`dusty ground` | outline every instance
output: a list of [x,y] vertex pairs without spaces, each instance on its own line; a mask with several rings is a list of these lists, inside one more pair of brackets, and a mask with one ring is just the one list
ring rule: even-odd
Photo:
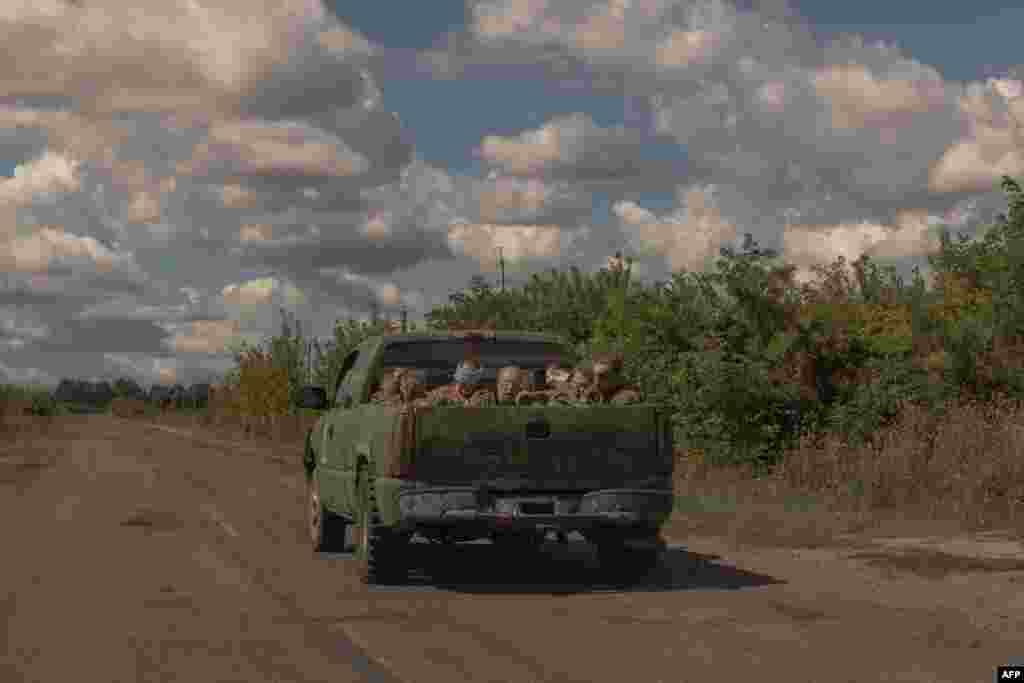
[[874,527],[844,519],[766,507],[686,514],[668,528],[671,547],[664,569],[633,589],[615,591],[600,585],[589,547],[582,543],[550,547],[534,562],[509,567],[488,544],[468,544],[445,550],[417,546],[418,572],[404,588],[365,588],[356,581],[350,556],[315,556],[304,543],[298,448],[216,440],[212,435],[103,416],[76,416],[57,419],[36,433],[11,436],[0,447],[0,535],[6,542],[0,569],[0,611],[4,646],[0,653],[0,682],[185,681],[402,681],[420,683],[464,681],[701,682],[737,680],[831,682],[916,681],[961,683],[991,681],[996,666],[1024,656],[1024,552],[1015,539],[994,536],[978,539],[941,524],[888,521]]

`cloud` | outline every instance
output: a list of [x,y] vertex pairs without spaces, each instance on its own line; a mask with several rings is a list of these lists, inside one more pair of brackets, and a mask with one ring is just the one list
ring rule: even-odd
[[558,126],[547,125],[538,130],[527,132],[515,138],[503,138],[499,136],[488,136],[483,139],[480,148],[480,156],[488,162],[501,165],[509,172],[526,175],[539,171],[563,158],[562,131]]
[[77,173],[79,163],[51,150],[47,150],[43,156],[15,167],[14,174],[11,178],[0,180],[0,201],[21,204],[28,203],[38,196],[73,191],[79,188],[79,179]]
[[226,208],[248,208],[254,205],[257,200],[257,194],[250,190],[245,189],[241,184],[235,183],[222,186],[220,193],[221,200]]
[[153,193],[142,191],[133,194],[129,204],[128,217],[129,221],[135,223],[158,223],[161,216],[161,205],[158,196]]
[[318,41],[321,47],[333,54],[345,57],[356,55],[364,56],[373,54],[375,50],[366,38],[344,25],[338,25],[322,31],[318,34]]
[[305,295],[294,284],[273,277],[253,279],[242,283],[229,284],[222,289],[221,296],[224,302],[228,304],[243,306],[268,304],[273,302],[279,297],[283,297],[285,301],[291,304],[303,301]]
[[271,226],[263,224],[246,224],[241,227],[239,234],[239,240],[242,242],[261,242],[271,240],[272,229]]
[[423,299],[421,292],[405,290],[401,288],[393,282],[379,280],[362,275],[346,268],[334,269],[328,268],[319,270],[321,275],[335,278],[341,283],[349,283],[363,286],[370,291],[377,302],[387,308],[396,308],[402,306],[416,308],[422,305]]
[[221,354],[230,350],[229,346],[241,340],[239,322],[234,320],[204,320],[189,323],[184,331],[174,336],[170,341],[170,346],[175,352],[186,353]]
[[52,335],[35,341],[33,348],[39,351],[69,351],[101,353],[106,352],[153,352],[163,350],[166,331],[152,321],[91,317],[79,319],[73,318],[66,319],[61,325],[51,327]]
[[13,367],[4,362],[0,361],[0,376],[4,384],[21,385],[34,385],[49,388],[55,388],[60,380],[44,370],[36,367]]
[[818,71],[812,78],[816,92],[830,104],[832,115],[832,127],[839,129],[863,128],[870,125],[882,127],[905,127],[911,123],[914,115],[943,107],[945,100],[945,88],[941,79],[915,80],[904,78],[877,79],[865,65],[848,64],[844,65],[831,65]]
[[272,123],[256,121],[233,121],[214,124],[209,131],[207,141],[198,145],[189,161],[179,165],[179,172],[188,175],[208,175],[212,169],[230,168],[236,174],[343,177],[363,173],[368,167],[368,161],[361,155],[355,153],[340,139],[308,125],[289,123]]
[[645,136],[641,130],[624,126],[599,127],[588,114],[580,113],[554,117],[538,129],[524,131],[517,136],[507,137],[492,135],[483,138],[477,154],[494,169],[508,175],[539,179],[560,180],[581,188],[590,187],[622,191],[631,186],[645,186],[649,189],[664,189],[667,179],[677,174],[675,161],[645,158],[641,151],[644,143],[656,141],[668,149],[676,144],[669,138],[657,139]]
[[115,252],[91,237],[78,236],[67,232],[59,227],[45,227],[31,235],[14,239],[4,246],[0,252],[0,263],[7,269],[24,272],[42,272],[56,265],[84,264],[100,273],[106,273],[116,268],[135,269],[132,255]]
[[[81,113],[64,110],[75,101],[69,100],[54,109],[48,108],[46,98],[28,97],[29,104],[21,104],[19,99],[12,105],[0,100],[0,128],[25,133],[35,133],[42,131],[45,135],[48,148],[52,153],[76,162],[104,157],[113,146],[126,141],[129,136],[128,132],[119,128],[107,117],[90,117]],[[32,106],[31,102],[37,100],[43,103],[39,106]]]
[[990,79],[984,87],[979,83],[971,84],[958,103],[967,131],[963,137],[949,147],[932,169],[929,186],[937,192],[989,191],[1005,174],[1016,178],[1024,173],[1024,82],[1014,79]]
[[885,225],[871,222],[847,223],[832,226],[810,225],[795,225],[786,231],[784,239],[783,256],[788,262],[798,266],[806,278],[812,265],[825,265],[842,256],[848,264],[865,254],[882,261],[897,261],[936,253],[939,246],[937,226],[942,219],[922,210],[909,209],[899,213],[892,224]]
[[[0,24],[0,42],[12,58],[0,60],[8,68],[0,69],[0,91],[23,96],[72,93],[95,111],[174,109],[202,109],[217,106],[217,99],[236,94],[267,75],[274,66],[286,61],[307,34],[325,20],[321,3],[310,0],[240,2],[232,1],[213,4],[144,2],[128,4],[114,0],[97,0],[79,5],[63,5],[59,12],[39,7],[48,3],[24,3],[9,11],[6,22]],[[31,61],[13,58],[31,54]]]
[[737,239],[737,227],[723,217],[713,201],[713,188],[702,188],[694,187],[680,194],[682,206],[667,215],[660,217],[632,201],[620,201],[613,205],[613,213],[619,218],[622,229],[632,245],[643,254],[652,254],[662,257],[673,271],[681,269],[694,270],[703,270],[712,259],[718,256],[720,247]]
[[0,309],[0,345],[9,349],[16,349],[23,348],[31,341],[44,338],[50,334],[49,327],[42,323],[38,315],[34,315],[18,308],[7,306]]
[[571,235],[566,235],[559,226],[547,226],[533,225],[525,226],[463,223],[452,223],[448,230],[448,242],[456,253],[471,257],[481,264],[494,264],[497,258],[497,249],[502,248],[502,254],[507,261],[514,263],[530,259],[554,260],[558,258],[567,239],[571,239]]

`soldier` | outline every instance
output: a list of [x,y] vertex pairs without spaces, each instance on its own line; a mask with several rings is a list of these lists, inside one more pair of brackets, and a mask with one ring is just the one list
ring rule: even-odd
[[425,407],[430,404],[425,389],[425,379],[422,371],[411,368],[403,368],[397,371],[400,400],[403,406],[414,407]]
[[628,384],[623,377],[623,357],[621,353],[598,354],[594,358],[593,370],[595,394],[592,402],[602,404],[623,404],[638,403],[643,400],[641,391],[636,385]]
[[478,407],[495,404],[494,392],[480,385],[483,375],[483,368],[477,359],[469,358],[460,362],[456,369],[453,383],[438,388],[429,396],[431,405],[455,405],[469,407]]
[[581,405],[599,402],[594,383],[594,376],[592,364],[584,362],[573,369],[569,382],[557,393],[551,399],[552,404],[571,405]]
[[503,405],[510,405],[515,404],[519,395],[524,392],[525,386],[525,374],[519,366],[512,365],[501,368],[497,374],[497,386],[496,403]]
[[572,369],[566,362],[552,362],[545,368],[545,382],[543,386],[532,390],[521,392],[517,399],[517,403],[526,404],[550,401],[568,390]]
[[399,371],[395,370],[385,375],[381,381],[377,389],[373,394],[371,398],[371,402],[377,404],[391,405],[396,402],[400,398]]

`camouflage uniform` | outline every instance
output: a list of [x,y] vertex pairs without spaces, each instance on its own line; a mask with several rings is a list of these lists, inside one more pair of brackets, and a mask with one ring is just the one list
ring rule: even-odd
[[643,402],[643,396],[638,386],[627,383],[623,376],[623,358],[621,354],[609,354],[595,357],[593,368],[595,392],[592,402],[599,404],[611,404],[620,405],[638,403]]
[[449,406],[482,407],[494,405],[497,403],[495,395],[491,390],[484,387],[470,387],[453,383],[438,388],[428,395],[429,404],[436,406]]
[[403,406],[414,407],[426,407],[430,404],[425,389],[425,384],[422,372],[412,369],[403,369],[399,371],[398,379],[399,385],[399,398],[400,402]]
[[565,364],[552,363],[545,369],[545,385],[536,390],[521,392],[517,399],[519,405],[527,404],[549,402],[568,390],[571,371]]
[[[456,381],[438,388],[428,396],[430,405],[441,406],[448,406],[481,407],[496,404],[496,399],[492,391],[479,385],[478,379],[483,370],[478,363],[463,361],[456,370]],[[459,381],[459,377],[463,374],[473,377],[472,381]]]
[[561,390],[554,394],[551,399],[551,404],[564,405],[585,405],[590,403],[599,402],[594,385],[594,376],[592,366],[587,363],[581,363],[573,371],[569,382],[563,386]]
[[376,404],[390,405],[400,398],[399,379],[396,372],[391,374],[386,375],[381,381],[378,388],[371,397],[371,402]]
[[508,405],[515,404],[519,396],[524,393],[525,383],[524,371],[519,366],[507,366],[498,371],[497,378],[497,384],[496,403],[502,405]]

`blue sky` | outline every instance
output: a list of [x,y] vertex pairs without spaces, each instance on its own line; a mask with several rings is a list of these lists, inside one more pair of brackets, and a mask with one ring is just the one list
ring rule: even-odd
[[[143,382],[186,381],[231,367],[227,343],[256,342],[278,329],[278,306],[289,308],[323,338],[340,318],[408,309],[414,320],[478,274],[495,277],[495,253],[502,248],[510,286],[548,268],[598,269],[619,249],[637,259],[633,271],[648,282],[707,267],[720,248],[750,232],[764,246],[775,247],[807,277],[813,266],[866,254],[904,269],[927,263],[940,224],[975,232],[1006,206],[997,182],[1004,172],[1024,176],[1024,62],[1018,45],[1024,9],[986,0],[968,3],[797,0],[788,12],[779,0],[521,0],[488,0],[472,12],[458,1],[220,0],[198,5],[132,0],[136,23],[109,21],[121,0],[70,4],[57,13],[23,2],[0,25],[0,41],[22,60],[0,64],[0,260],[11,286],[0,290],[0,380],[55,382],[64,375],[128,373]],[[843,34],[863,38],[825,51],[826,42]],[[85,24],[96,28],[92,41],[79,40]],[[876,49],[879,39],[899,50]]]

